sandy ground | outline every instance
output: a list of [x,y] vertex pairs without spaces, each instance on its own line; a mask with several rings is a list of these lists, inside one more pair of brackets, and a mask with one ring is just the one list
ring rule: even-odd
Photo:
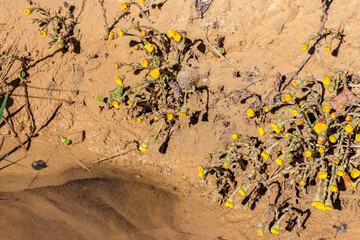
[[[128,140],[145,138],[149,124],[127,120],[123,111],[115,109],[99,111],[100,104],[94,98],[105,94],[116,86],[113,77],[120,72],[113,68],[114,61],[138,62],[142,55],[128,47],[129,37],[105,42],[101,10],[97,0],[73,0],[68,3],[75,5],[75,17],[78,21],[75,30],[75,36],[80,42],[80,53],[58,51],[46,48],[47,41],[39,35],[37,26],[29,23],[31,17],[24,15],[23,10],[29,6],[25,0],[0,0],[0,28],[0,53],[6,53],[10,48],[12,53],[30,58],[28,91],[31,109],[39,135],[32,139],[29,151],[20,149],[0,163],[0,239],[58,239],[257,239],[255,231],[262,208],[247,212],[242,209],[230,210],[216,204],[210,192],[213,187],[204,185],[197,176],[197,166],[207,163],[203,156],[213,149],[225,146],[229,141],[233,132],[256,135],[256,127],[250,127],[245,117],[246,106],[216,97],[209,97],[209,121],[200,121],[193,126],[184,121],[172,136],[166,155],[158,153],[161,141],[150,145],[149,153],[143,154],[133,151],[114,159],[94,164],[97,159],[122,153],[121,144]],[[214,0],[202,19],[197,17],[192,1],[167,0],[161,9],[150,9],[151,25],[164,32],[170,29],[185,30],[189,39],[204,39],[204,28],[209,25],[208,35],[211,42],[219,35],[225,36],[226,57],[243,73],[251,73],[253,81],[260,80],[250,89],[265,94],[274,87],[274,79],[277,72],[290,76],[307,55],[301,49],[301,44],[320,28],[321,1],[265,0],[244,1],[232,0]],[[344,29],[345,38],[336,57],[326,53],[321,46],[305,66],[300,75],[311,75],[320,78],[337,68],[346,69],[351,73],[359,75],[360,33],[358,9],[360,1],[335,1],[330,5],[326,27],[334,29]],[[266,239],[335,239],[334,225],[345,221],[349,228],[343,233],[338,233],[338,238],[354,238],[359,232],[356,226],[359,222],[358,198],[354,194],[343,210],[331,213],[313,212],[307,221],[305,230],[282,231],[279,236],[270,235],[267,230]],[[207,48],[206,53],[199,56],[199,61],[210,67],[209,81],[203,84],[215,91],[218,85],[225,85],[225,92],[248,85],[247,79],[233,77],[234,68],[218,58]],[[30,122],[26,113],[23,87],[16,87],[7,107],[16,131],[23,141],[30,128]],[[59,137],[83,130],[86,136],[84,143],[66,146],[60,144]],[[105,0],[110,24],[122,14],[119,1]],[[13,137],[5,137],[0,153],[5,154],[18,144]],[[119,20],[115,27],[129,26],[138,13],[134,11],[128,16]],[[63,1],[37,0],[42,7],[56,9],[61,6]],[[31,162],[42,159],[48,163],[48,167],[38,172],[31,168]],[[199,96],[204,102],[193,106],[203,116],[206,94]],[[7,75],[6,83],[16,83],[16,68]],[[0,129],[0,134],[10,134],[9,128],[3,124]],[[137,82],[137,76],[130,76],[126,81]],[[86,55],[98,55],[90,60]],[[340,42],[333,41],[335,48]],[[140,21],[144,24],[150,24],[145,20]],[[223,121],[229,122],[225,128]]]

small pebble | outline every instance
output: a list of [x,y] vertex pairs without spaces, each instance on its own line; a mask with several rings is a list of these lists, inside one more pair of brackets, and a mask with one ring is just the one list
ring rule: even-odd
[[40,170],[47,167],[46,163],[42,160],[40,160],[36,161],[32,162],[32,163],[31,165],[34,170]]

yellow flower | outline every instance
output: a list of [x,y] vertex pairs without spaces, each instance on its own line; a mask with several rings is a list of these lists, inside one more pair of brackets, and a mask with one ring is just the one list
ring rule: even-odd
[[168,30],[166,36],[167,34],[167,37],[171,39],[172,38],[173,38],[175,31],[171,30]]
[[123,37],[124,35],[124,31],[123,33],[122,28],[119,28],[117,29],[120,37]]
[[271,124],[272,127],[277,134],[280,134],[281,132],[281,130],[277,124]]
[[170,121],[174,119],[174,115],[172,113],[168,113],[170,114],[167,114],[167,118],[169,122]]
[[292,100],[292,96],[290,94],[286,94],[284,97],[285,100],[287,101],[291,101]]
[[229,198],[229,200],[228,198],[225,204],[225,206],[230,207],[228,208],[233,208],[234,204],[233,203],[233,198]]
[[336,113],[331,113],[330,117],[333,119],[336,119]]
[[326,124],[321,122],[317,122],[314,126],[314,131],[318,134],[322,133],[324,130],[326,126]]
[[312,152],[308,150],[304,153],[304,155],[306,158],[310,158],[312,156]]
[[128,7],[126,3],[121,3],[121,9],[125,11]]
[[275,223],[271,228],[270,230],[271,232],[272,233],[276,235],[278,235],[280,226],[279,223]]
[[334,211],[334,208],[332,203],[331,200],[326,200],[325,203],[323,210],[324,211]]
[[119,102],[117,101],[113,101],[112,104],[114,107],[118,109],[119,107]]
[[239,138],[238,135],[239,134],[234,133],[233,135],[232,133],[232,138],[233,140],[237,140]]
[[187,114],[183,112],[181,112],[177,115],[180,117],[187,117]]
[[360,134],[356,134],[355,139],[356,137],[356,141],[360,142]]
[[149,61],[145,59],[144,58],[141,62],[141,65],[145,68],[147,68],[149,64]]
[[326,85],[330,85],[331,81],[330,77],[326,76],[322,79],[323,84]]
[[299,111],[295,109],[292,111],[292,114],[295,118],[297,116],[298,112]]
[[290,133],[285,133],[284,136],[286,138],[290,137]]
[[123,81],[122,80],[119,76],[115,76],[114,78],[116,82],[120,85],[123,85]]
[[202,179],[203,178],[203,174],[204,170],[202,166],[199,166],[198,169],[198,177],[199,175]]
[[258,235],[261,236],[265,235],[264,234],[264,229],[263,225],[259,225],[256,230]]
[[140,3],[143,4],[147,1],[145,0],[140,0]]
[[275,161],[278,165],[282,166],[283,165],[283,161],[279,156]]
[[143,120],[139,117],[138,119],[137,117],[137,122],[142,123]]
[[139,146],[139,150],[142,152],[148,152],[148,144],[149,144],[148,140],[146,140]]
[[318,178],[323,179],[325,179],[329,176],[328,175],[326,171],[319,171],[317,175]]
[[337,186],[333,185],[330,186],[330,191],[333,192],[337,192],[338,190]]
[[40,31],[40,35],[43,37],[46,37],[47,36],[47,32],[45,30],[41,30],[43,31]]
[[341,169],[340,169],[336,171],[336,175],[340,176],[344,176],[347,174]]
[[247,115],[250,117],[254,116],[255,112],[254,111],[252,108],[248,108],[247,111]]
[[132,116],[128,115],[127,118],[129,120],[133,119],[132,118]]
[[246,194],[246,189],[242,188],[238,191],[241,195],[241,196],[245,196]]
[[305,186],[306,184],[305,180],[302,179],[300,182],[300,185]]
[[321,146],[318,150],[319,153],[324,153],[325,149],[322,147]]
[[182,38],[181,34],[177,32],[175,32],[173,36],[173,37],[176,42],[180,42]]
[[351,120],[351,116],[349,115],[347,115],[345,119],[346,121],[350,121]]
[[157,120],[158,118],[158,116],[154,116],[154,120]]
[[153,52],[154,48],[152,45],[152,43],[151,45],[150,43],[146,45],[145,44],[144,49],[150,53]]
[[108,39],[111,40],[115,39],[114,38],[114,34],[115,33],[111,32],[110,31]]
[[335,143],[337,140],[335,136],[333,135],[332,134],[329,138],[329,140],[331,143]]
[[301,48],[303,51],[307,51],[308,47],[308,45],[307,44],[303,44],[301,47]]
[[342,105],[341,103],[338,107],[341,109],[345,108],[344,107],[343,103]]
[[114,68],[117,69],[120,67],[119,63],[114,63]]
[[270,108],[266,106],[265,105],[264,109],[266,113],[270,111]]
[[328,46],[327,46],[324,48],[326,52],[331,52],[331,48]]
[[132,106],[133,105],[135,100],[134,97],[131,97],[127,102],[128,105]]
[[262,152],[261,155],[265,160],[268,160],[269,159],[270,151],[268,150],[266,150]]
[[319,209],[320,210],[322,210],[325,206],[323,202],[319,201],[313,201],[311,205],[312,206],[313,206]]
[[332,160],[332,162],[336,164],[337,166],[339,164],[340,160],[338,157],[334,157]]
[[258,129],[259,134],[262,138],[265,134],[266,133],[264,128],[261,127],[259,128]]
[[139,45],[137,44],[133,46],[133,48],[134,50],[138,50],[139,49]]
[[153,69],[150,74],[152,78],[156,79],[159,78],[160,74],[160,73],[159,69]]
[[302,106],[304,103],[304,101],[300,101],[299,106]]
[[351,124],[350,123],[345,126],[345,131],[349,133],[353,132],[354,129],[353,128]]
[[26,8],[24,11],[25,14],[27,15],[31,14],[32,11],[30,9]]
[[330,110],[330,106],[326,105],[322,107],[324,108],[323,109],[324,113],[329,113],[331,109]]
[[355,170],[354,168],[351,172],[351,177],[355,179],[359,177],[360,175],[360,171],[359,170],[355,168]]

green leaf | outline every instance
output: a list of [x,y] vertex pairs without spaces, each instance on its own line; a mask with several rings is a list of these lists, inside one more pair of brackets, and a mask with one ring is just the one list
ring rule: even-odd
[[0,111],[0,120],[1,122],[2,118],[4,112],[8,97],[9,92],[8,91],[1,106]]

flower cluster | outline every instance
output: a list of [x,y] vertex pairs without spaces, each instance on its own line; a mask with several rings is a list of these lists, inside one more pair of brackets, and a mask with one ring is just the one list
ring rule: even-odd
[[64,8],[66,9],[66,13],[63,15],[61,15],[61,10],[57,11],[52,14],[51,11],[40,7],[26,8],[24,11],[25,14],[28,15],[38,12],[40,14],[39,18],[30,19],[30,23],[34,24],[35,23],[39,24],[40,30],[39,32],[42,37],[48,37],[51,39],[49,43],[48,41],[47,47],[50,48],[55,44],[61,49],[65,48],[66,49],[70,43],[74,43],[74,38],[72,37],[75,24],[74,20],[73,9],[68,3],[64,2]]
[[[129,63],[114,62],[114,67],[119,70],[127,69],[118,74],[114,79],[118,86],[109,93],[109,98],[98,97],[98,100],[103,101],[111,108],[119,109],[122,105],[126,108],[128,120],[135,118],[137,122],[142,123],[148,119],[151,125],[150,131],[144,141],[138,149],[143,152],[148,151],[150,133],[156,123],[161,121],[162,123],[158,132],[163,128],[165,123],[165,129],[171,129],[171,126],[181,118],[189,119],[189,110],[187,106],[187,99],[194,90],[187,86],[179,86],[177,76],[182,67],[182,63],[184,58],[185,49],[191,47],[185,40],[185,36],[178,31],[170,30],[166,33],[161,33],[152,27],[135,23],[131,26],[127,28],[118,28],[116,32],[109,32],[109,39],[112,40],[128,36],[134,39],[129,43],[134,50],[143,52],[143,58],[137,62]],[[130,72],[144,73],[142,80],[136,84],[128,85],[126,79]]]
[[[304,196],[313,189],[316,181],[316,193],[311,206],[324,211],[334,211],[335,194],[339,191],[339,185],[345,183],[350,191],[356,191],[360,180],[360,162],[356,154],[360,139],[360,107],[359,100],[347,87],[348,76],[343,70],[337,70],[334,76],[327,76],[320,80],[310,77],[299,78],[293,81],[291,89],[284,91],[282,100],[274,106],[269,106],[274,115],[265,115],[270,126],[262,126],[258,127],[259,137],[253,138],[239,134],[232,134],[233,144],[226,148],[209,153],[204,157],[210,160],[218,156],[214,162],[208,165],[204,165],[199,168],[199,175],[203,180],[211,179],[218,187],[215,191],[227,207],[233,208],[237,196],[244,197],[242,203],[246,209],[255,204],[263,194],[268,193],[269,204],[264,213],[271,209],[276,213],[274,218],[267,221],[274,224],[268,226],[271,233],[278,234],[281,222],[285,219],[300,221],[302,213],[300,204]],[[247,109],[246,114],[251,118],[261,118],[261,112],[268,112],[257,107]],[[264,215],[257,229],[259,235],[264,235],[265,220]],[[287,192],[295,201],[280,198]],[[297,196],[292,194],[296,188]],[[285,208],[285,204],[290,206]]]

